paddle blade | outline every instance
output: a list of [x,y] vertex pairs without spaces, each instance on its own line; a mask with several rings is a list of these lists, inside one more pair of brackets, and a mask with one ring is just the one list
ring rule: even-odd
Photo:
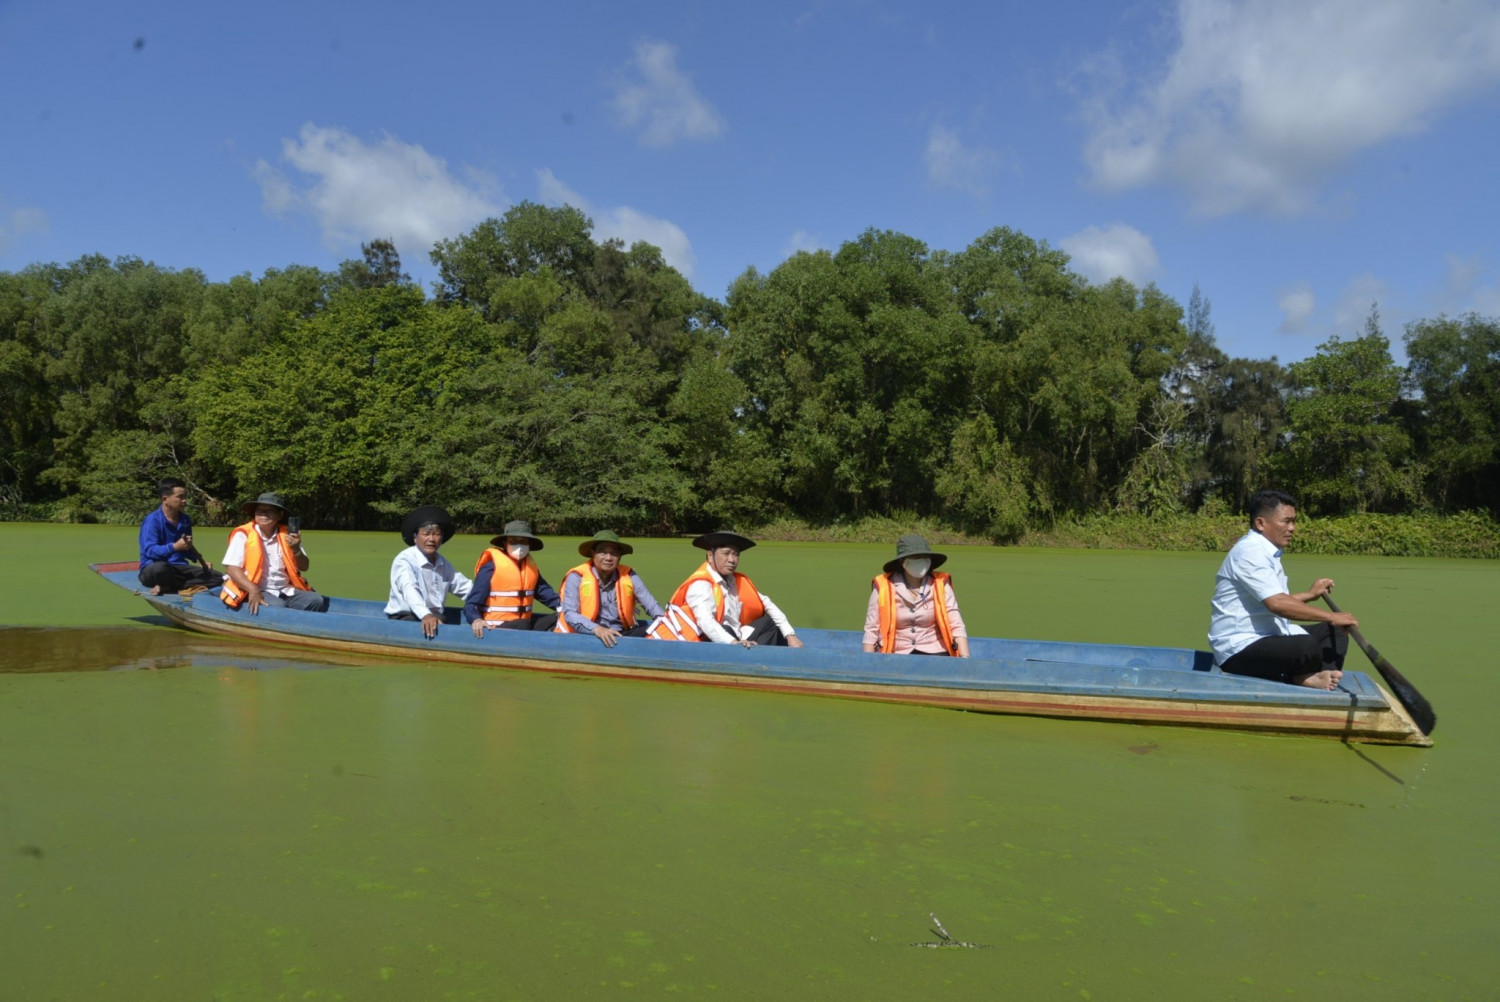
[[[1424,736],[1430,735],[1436,724],[1436,715],[1429,702],[1373,645],[1368,642],[1358,627],[1351,627],[1348,632],[1389,686],[1397,699],[1407,711],[1418,728]],[[1322,600],[1336,613],[1343,612],[1326,593]]]
[[1355,629],[1351,634],[1382,677],[1391,687],[1393,693],[1406,709],[1423,735],[1430,735],[1436,724],[1435,712],[1426,698],[1376,649]]

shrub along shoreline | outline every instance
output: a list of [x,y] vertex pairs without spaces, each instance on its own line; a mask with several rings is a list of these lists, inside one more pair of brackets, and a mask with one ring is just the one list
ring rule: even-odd
[[[760,525],[737,526],[760,541],[892,544],[902,533],[921,533],[933,546],[996,545],[1045,548],[1116,549],[1225,552],[1245,532],[1244,516],[1213,513],[1180,513],[1165,515],[1114,513],[1059,521],[1045,528],[1028,529],[1014,542],[999,543],[987,537],[957,530],[937,519],[907,515],[881,516],[819,524],[785,516]],[[1362,514],[1322,518],[1300,515],[1293,550],[1307,554],[1500,559],[1500,524],[1483,512],[1466,512],[1451,516]],[[0,507],[0,522],[68,522],[46,506],[40,505],[20,509]],[[99,523],[132,526],[141,520],[139,515],[113,513]],[[556,530],[539,521],[538,530],[549,534]],[[197,525],[209,527],[208,521],[194,520]]]
[[[1296,552],[1327,555],[1403,556],[1484,559],[1500,558],[1500,524],[1484,513],[1466,512],[1451,516],[1362,514],[1322,518],[1300,515],[1294,545]],[[1183,513],[1167,515],[1128,514],[1098,515],[1056,522],[1050,527],[1026,530],[1011,546],[1036,547],[1224,552],[1246,531],[1246,519],[1240,515]],[[918,532],[933,545],[995,545],[992,539],[961,532],[931,518],[869,517],[821,526],[794,519],[780,519],[754,529],[755,538],[762,540],[836,542],[891,543],[902,533]]]

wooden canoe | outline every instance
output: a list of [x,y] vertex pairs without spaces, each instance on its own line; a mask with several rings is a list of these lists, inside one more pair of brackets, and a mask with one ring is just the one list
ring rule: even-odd
[[493,630],[478,639],[465,627],[445,626],[429,641],[416,623],[386,619],[382,603],[334,598],[323,615],[263,606],[257,616],[227,608],[214,593],[152,596],[138,585],[136,561],[90,565],[106,580],[143,598],[172,623],[199,632],[300,647],[393,658],[706,685],[715,687],[832,696],[989,712],[1330,737],[1348,741],[1425,746],[1431,745],[1397,701],[1366,673],[1346,670],[1338,690],[1327,692],[1221,673],[1207,652],[1184,649],[971,637],[971,658],[890,657],[862,652],[856,631],[799,629],[805,648],[753,647],[624,638],[613,649],[586,635]]

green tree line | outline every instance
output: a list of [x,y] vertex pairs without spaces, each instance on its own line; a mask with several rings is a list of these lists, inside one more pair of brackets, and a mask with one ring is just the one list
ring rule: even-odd
[[549,531],[668,533],[794,517],[816,525],[892,514],[924,518],[1003,541],[1054,521],[1117,512],[1156,514],[1237,510],[1257,487],[1283,484],[1315,515],[1500,512],[1500,320],[1472,315],[1415,321],[1404,332],[1406,367],[1396,364],[1374,308],[1364,328],[1295,363],[1229,357],[1216,346],[1209,301],[1196,290],[1186,309],[1153,286],[1086,282],[1061,251],[1001,226],[957,252],[934,250],[908,235],[871,229],[832,252],[798,253],[768,273],[746,270],[721,302],[700,294],[649,245],[594,240],[591,221],[577,210],[524,203],[430,249],[438,277],[429,295],[411,281],[389,241],[375,241],[335,272],[297,266],[210,283],[199,271],[95,256],[0,275],[0,512],[6,516],[121,521],[150,509],[157,477],[182,477],[210,523],[231,520],[245,497],[280,489],[313,526],[383,528],[416,503],[444,504],[469,529],[527,516]]

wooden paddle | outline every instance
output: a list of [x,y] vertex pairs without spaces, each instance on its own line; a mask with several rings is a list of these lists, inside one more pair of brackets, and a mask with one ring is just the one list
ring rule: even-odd
[[[1435,727],[1436,715],[1429,702],[1395,667],[1368,642],[1358,627],[1348,627],[1349,633],[1387,683],[1398,700],[1404,706],[1423,735],[1429,735]],[[1343,612],[1326,593],[1322,598],[1330,609],[1337,613]]]

